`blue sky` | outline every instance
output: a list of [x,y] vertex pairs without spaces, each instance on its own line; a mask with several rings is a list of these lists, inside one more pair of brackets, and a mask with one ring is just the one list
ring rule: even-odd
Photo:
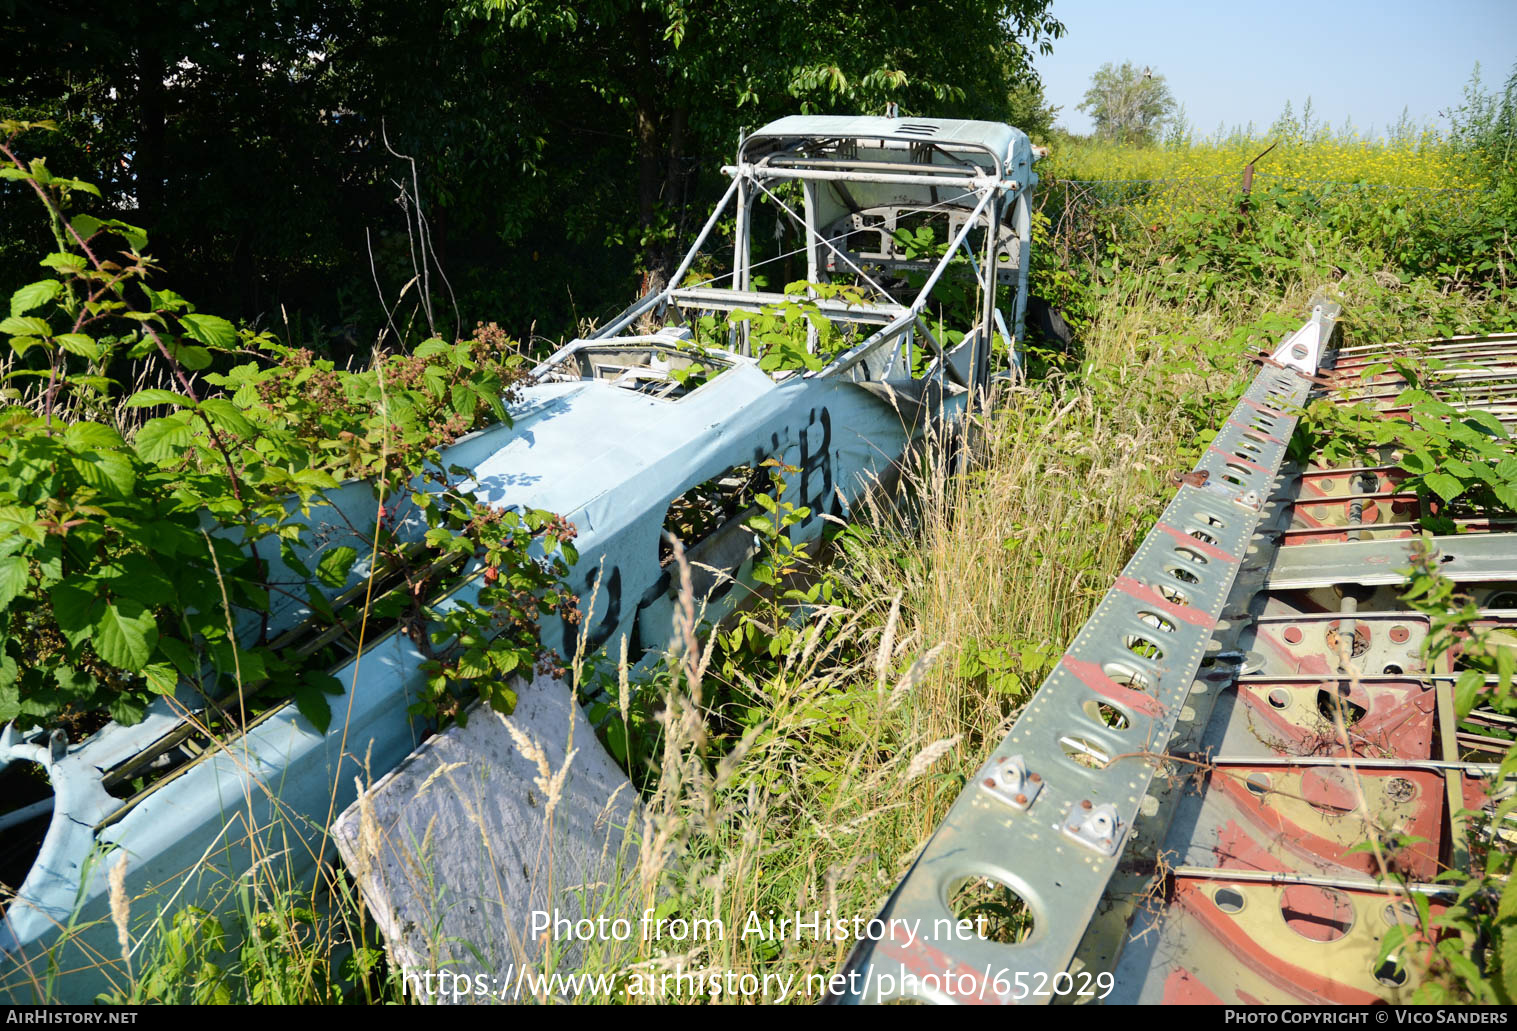
[[1053,55],[1034,58],[1051,103],[1063,107],[1057,122],[1078,133],[1091,131],[1089,116],[1077,110],[1092,73],[1105,61],[1129,60],[1163,75],[1191,123],[1204,136],[1224,121],[1229,127],[1253,121],[1261,134],[1289,100],[1296,112],[1309,95],[1315,111],[1337,128],[1349,116],[1360,131],[1381,131],[1408,107],[1413,121],[1444,124],[1441,113],[1456,105],[1477,61],[1488,87],[1504,82],[1517,58],[1517,0],[1446,0],[1440,3],[1416,3],[1405,0],[1272,0],[1264,2],[1153,0],[1054,0],[1053,12],[1066,26],[1069,34],[1054,43]]

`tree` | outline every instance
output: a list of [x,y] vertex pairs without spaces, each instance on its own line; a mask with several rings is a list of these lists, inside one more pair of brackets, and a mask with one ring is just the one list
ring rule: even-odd
[[[732,157],[739,133],[791,112],[880,114],[891,100],[904,114],[1018,121],[1018,99],[1036,79],[1031,60],[1064,33],[1047,0],[925,0],[910,4],[855,0],[193,0],[167,6],[84,0],[65,5],[0,0],[0,117],[57,121],[52,167],[101,184],[96,214],[116,214],[151,230],[155,248],[179,256],[175,287],[220,310],[309,335],[326,326],[335,358],[387,321],[375,295],[395,296],[413,277],[420,235],[410,232],[418,206],[426,218],[426,240],[448,278],[430,277],[439,312],[457,302],[465,326],[483,318],[552,335],[617,310],[645,269],[668,272],[724,185],[718,168]],[[0,244],[0,297],[33,278],[36,240],[7,240],[30,230],[11,210],[31,199],[0,181]],[[403,298],[408,311],[425,280]]]
[[1092,76],[1091,84],[1078,108],[1091,114],[1097,137],[1127,144],[1150,144],[1155,142],[1166,120],[1175,113],[1177,105],[1163,77],[1146,67],[1140,70],[1130,60],[1118,67],[1108,61]]
[[478,0],[484,9],[498,11],[516,28],[536,30],[547,44],[573,56],[570,63],[582,79],[622,107],[634,148],[636,224],[626,228],[644,268],[670,270],[692,199],[698,220],[712,191],[692,189],[691,170],[732,154],[740,131],[790,113],[877,113],[894,100],[903,114],[1011,120],[1013,92],[1036,80],[1030,60],[1034,51],[1047,54],[1065,27],[1050,15],[1051,0],[928,0],[883,6],[871,0],[513,0]]
[[1045,143],[1053,132],[1055,122],[1062,108],[1049,103],[1041,79],[1031,78],[1013,88],[1009,99],[1007,121],[1025,132],[1037,143]]

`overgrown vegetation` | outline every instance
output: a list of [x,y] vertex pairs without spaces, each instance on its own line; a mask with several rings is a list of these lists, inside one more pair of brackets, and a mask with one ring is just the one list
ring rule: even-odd
[[1455,515],[1502,516],[1517,513],[1517,452],[1505,425],[1488,411],[1460,409],[1432,392],[1441,387],[1443,397],[1478,403],[1480,398],[1463,398],[1448,363],[1434,356],[1396,359],[1367,367],[1365,379],[1394,370],[1406,384],[1394,397],[1395,406],[1407,408],[1408,420],[1382,418],[1365,402],[1345,406],[1323,397],[1309,406],[1302,430],[1293,442],[1302,460],[1319,455],[1324,462],[1340,466],[1382,464],[1391,457],[1408,476],[1399,486],[1430,500],[1432,511],[1420,518],[1423,526],[1436,533],[1456,533]]
[[[431,693],[416,704],[427,716],[458,711],[455,686],[464,682],[505,712],[514,698],[499,678],[539,662],[538,616],[574,604],[557,584],[573,532],[548,513],[492,510],[455,486],[456,473],[440,465],[439,449],[478,426],[509,419],[504,407],[521,378],[520,359],[494,326],[452,345],[433,338],[406,354],[382,354],[363,372],[340,371],[308,351],[200,312],[176,292],[145,283],[156,266],[139,227],[68,211],[73,195],[94,192],[89,183],[53,176],[42,158],[23,160],[17,149],[52,130],[50,125],[1,122],[2,178],[28,186],[45,210],[56,248],[37,263],[50,274],[15,291],[0,330],[9,341],[0,461],[0,717],[24,729],[61,723],[80,734],[97,729],[104,713],[127,725],[139,721],[155,695],[174,703],[181,678],[211,702],[236,701],[239,713],[291,698],[319,732],[329,725],[331,647],[295,659],[270,619],[282,595],[340,627],[355,645],[369,621],[400,622],[432,659]],[[378,502],[374,526],[351,526],[348,543],[318,551],[307,522],[322,493],[352,479],[368,485]],[[351,582],[362,549],[371,575],[399,576],[405,588],[340,614],[331,603]],[[435,612],[433,602],[478,576],[485,583],[477,598]],[[405,501],[423,514],[408,528],[395,515]],[[134,377],[168,385],[130,391],[121,383]],[[283,574],[272,575],[270,541],[276,545]],[[456,654],[432,646],[457,639]],[[227,372],[206,372],[219,359]],[[547,562],[531,552],[540,541]]]
[[[1468,123],[1403,182],[1385,178],[1384,152],[1307,139],[1294,144],[1303,163],[1341,161],[1343,183],[1262,184],[1244,204],[1225,148],[1138,149],[1132,161],[1177,170],[1212,161],[1228,176],[1184,195],[1159,188],[1092,208],[1045,209],[1035,250],[1035,290],[1059,303],[1077,331],[1073,351],[1034,347],[1027,382],[1004,385],[991,410],[975,413],[958,475],[949,476],[948,446],[928,446],[899,489],[824,541],[833,562],[793,545],[786,529],[809,514],[782,500],[789,468],[764,466],[770,489],[754,491],[758,597],[735,621],[705,627],[685,596],[675,653],[608,718],[608,744],[642,790],[652,830],[618,892],[657,896],[660,911],[742,923],[753,912],[817,909],[846,916],[873,912],[1060,654],[1173,490],[1170,476],[1198,458],[1254,369],[1244,360],[1297,324],[1308,297],[1325,288],[1344,300],[1350,336],[1364,341],[1511,327],[1513,184],[1499,101],[1484,130]],[[142,231],[120,221],[64,213],[86,186],[19,156],[19,124],[7,125],[9,177],[43,199],[56,240],[45,278],[21,286],[4,325],[14,353],[0,492],[14,534],[0,545],[9,705],[34,726],[102,707],[127,720],[174,675],[202,681],[206,695],[294,696],[315,723],[325,713],[317,662],[295,663],[265,640],[232,642],[228,608],[268,611],[266,571],[247,546],[270,534],[290,547],[284,564],[315,586],[341,590],[362,558],[404,579],[393,609],[322,613],[333,618],[411,620],[460,646],[436,656],[428,716],[457,712],[461,683],[509,709],[503,676],[541,660],[534,622],[567,601],[534,546],[571,556],[570,530],[544,513],[497,514],[461,492],[436,452],[461,434],[498,418],[520,373],[500,332],[487,326],[463,341],[434,340],[348,373],[297,345],[201,313],[157,283]],[[385,971],[361,902],[336,874],[321,887],[334,916],[318,915],[307,886],[234,885],[237,927],[196,912],[155,927],[152,900],[141,900],[125,938],[154,934],[122,999],[360,1001],[402,996],[397,971]],[[1439,501],[1511,512],[1510,440],[1480,420],[1452,420],[1428,398],[1412,398],[1426,418],[1395,430],[1413,486]],[[729,937],[708,943],[644,940],[610,972],[623,979],[677,955],[691,965],[742,972],[830,973],[846,955],[847,943]],[[283,506],[352,477],[371,484],[380,502],[376,524],[313,568],[301,568],[302,512]],[[811,369],[820,358],[794,346],[815,323],[801,301],[737,319],[770,348],[773,369]],[[1505,998],[1474,950],[1437,944],[1441,991]],[[1386,446],[1383,427],[1314,412],[1309,430],[1339,446]],[[1509,904],[1457,915],[1507,963]],[[1431,166],[1470,191],[1455,204],[1426,204],[1407,191]],[[1108,151],[1061,154],[1052,170],[1069,179],[1109,179]],[[428,533],[407,539],[393,513],[419,481]],[[438,613],[430,603],[476,573],[486,583],[477,603]],[[1443,589],[1422,583],[1412,602],[1462,612]],[[1505,876],[1511,857],[1491,848],[1483,877]],[[553,13],[521,4],[513,28]],[[1463,680],[1460,706],[1467,714],[1481,685]],[[304,601],[320,612],[328,596],[299,585]],[[1504,651],[1493,645],[1485,671],[1501,675]],[[561,12],[540,31],[574,31]],[[230,606],[189,606],[222,593]],[[1453,927],[1422,921],[1430,939]],[[1485,879],[1460,901],[1491,894]]]
[[[1423,204],[1417,194],[1377,180],[1379,152],[1336,184],[1268,183],[1244,202],[1231,175],[1157,221],[1142,202],[1101,205],[1074,226],[1069,211],[1048,213],[1038,228],[1035,285],[1063,305],[1078,333],[1075,351],[1034,350],[1029,383],[1009,390],[976,423],[981,447],[959,477],[931,456],[912,475],[898,504],[875,509],[835,541],[842,557],[814,575],[823,595],[778,595],[672,668],[665,694],[708,710],[699,746],[675,733],[676,722],[644,724],[667,735],[649,755],[707,755],[678,789],[661,768],[650,806],[690,865],[665,873],[676,911],[739,921],[751,909],[872,912],[1055,660],[1173,489],[1168,475],[1193,463],[1254,373],[1244,360],[1298,325],[1308,297],[1323,289],[1345,302],[1348,338],[1362,342],[1509,329],[1511,323],[1511,182],[1464,145],[1441,143],[1434,158],[1473,191],[1455,203]],[[1433,502],[1432,529],[1450,529],[1438,512],[1513,513],[1511,436],[1488,417],[1455,415],[1429,393],[1442,370],[1413,362],[1405,402],[1421,415],[1411,423],[1354,422],[1363,412],[1308,412],[1297,455],[1327,440],[1338,449],[1396,447],[1414,489]],[[1479,904],[1419,924],[1431,950],[1417,959],[1428,999],[1503,999],[1501,952],[1511,933],[1509,907]],[[813,943],[654,943],[637,958],[651,964],[660,944],[690,964],[742,971],[826,972],[847,950]],[[1457,899],[1497,898],[1512,857],[1499,840],[1478,852],[1482,864]],[[1469,668],[1496,673],[1512,655],[1496,639],[1472,650]],[[1459,712],[1493,703],[1480,674],[1460,680]],[[1076,178],[1099,178],[1079,168],[1077,151],[1060,170]],[[1301,141],[1301,161],[1333,146]],[[1068,247],[1084,231],[1090,251]]]

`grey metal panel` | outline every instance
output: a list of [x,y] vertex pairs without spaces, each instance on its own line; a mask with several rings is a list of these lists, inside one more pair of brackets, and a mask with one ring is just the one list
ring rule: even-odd
[[[1402,583],[1406,578],[1396,571],[1410,567],[1409,548],[1417,538],[1409,539],[1338,542],[1295,546],[1279,549],[1265,586],[1270,591],[1301,589],[1345,583],[1373,586]],[[1490,582],[1517,580],[1517,532],[1434,537],[1433,542],[1444,559],[1440,569],[1443,575],[1459,582]]]
[[[1461,810],[1471,804],[1464,788],[1484,780],[1476,794],[1491,798],[1493,764],[1460,762],[1449,673],[1426,672],[1421,645],[1428,617],[1397,608],[1412,540],[1387,538],[1283,548],[1274,533],[1260,543],[1258,583],[1241,579],[1228,613],[1247,613],[1241,625],[1218,631],[1216,645],[1241,658],[1241,675],[1218,696],[1204,735],[1172,744],[1175,754],[1206,759],[1206,781],[1174,790],[1139,831],[1125,858],[1136,863],[1157,854],[1165,864],[1163,904],[1128,903],[1147,870],[1119,872],[1097,914],[1117,914],[1091,933],[1099,941],[1079,954],[1116,975],[1109,1003],[1206,1001],[1226,1003],[1406,1001],[1417,982],[1380,965],[1381,945],[1395,921],[1380,911],[1385,890],[1442,893],[1443,885],[1401,883],[1401,876],[1429,881],[1445,865],[1469,868]],[[1511,620],[1497,605],[1517,572],[1517,536],[1472,533],[1432,539],[1449,577],[1472,585],[1484,620]],[[1378,864],[1352,852],[1362,826],[1407,830],[1420,820],[1412,845],[1387,849],[1393,879],[1364,881]],[[1303,929],[1299,918],[1319,900],[1333,908],[1334,930],[1315,934]],[[1376,344],[1332,364],[1341,371],[1382,359],[1389,345]],[[1351,780],[1358,798],[1341,811],[1321,801]],[[1329,697],[1344,697],[1356,712],[1350,730],[1324,704]],[[1468,339],[1406,350],[1445,355],[1472,345]],[[1355,630],[1352,651],[1332,639],[1345,622]],[[1298,487],[1294,483],[1276,499],[1285,506]],[[1367,535],[1391,529],[1377,524],[1358,527]],[[1353,400],[1352,394],[1333,392],[1336,404]],[[1356,819],[1337,822],[1351,810],[1362,810]],[[1371,590],[1332,589],[1350,584]]]

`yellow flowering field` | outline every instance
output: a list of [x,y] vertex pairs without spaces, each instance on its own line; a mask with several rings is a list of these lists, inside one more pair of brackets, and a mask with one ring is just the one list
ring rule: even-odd
[[[1261,187],[1277,179],[1320,180],[1408,187],[1474,187],[1479,184],[1447,143],[1430,131],[1413,141],[1390,141],[1352,137],[1285,138],[1256,165],[1256,181]],[[1244,165],[1270,145],[1271,140],[1241,140],[1141,147],[1083,140],[1057,147],[1038,170],[1041,178],[1093,181],[1240,177]]]

